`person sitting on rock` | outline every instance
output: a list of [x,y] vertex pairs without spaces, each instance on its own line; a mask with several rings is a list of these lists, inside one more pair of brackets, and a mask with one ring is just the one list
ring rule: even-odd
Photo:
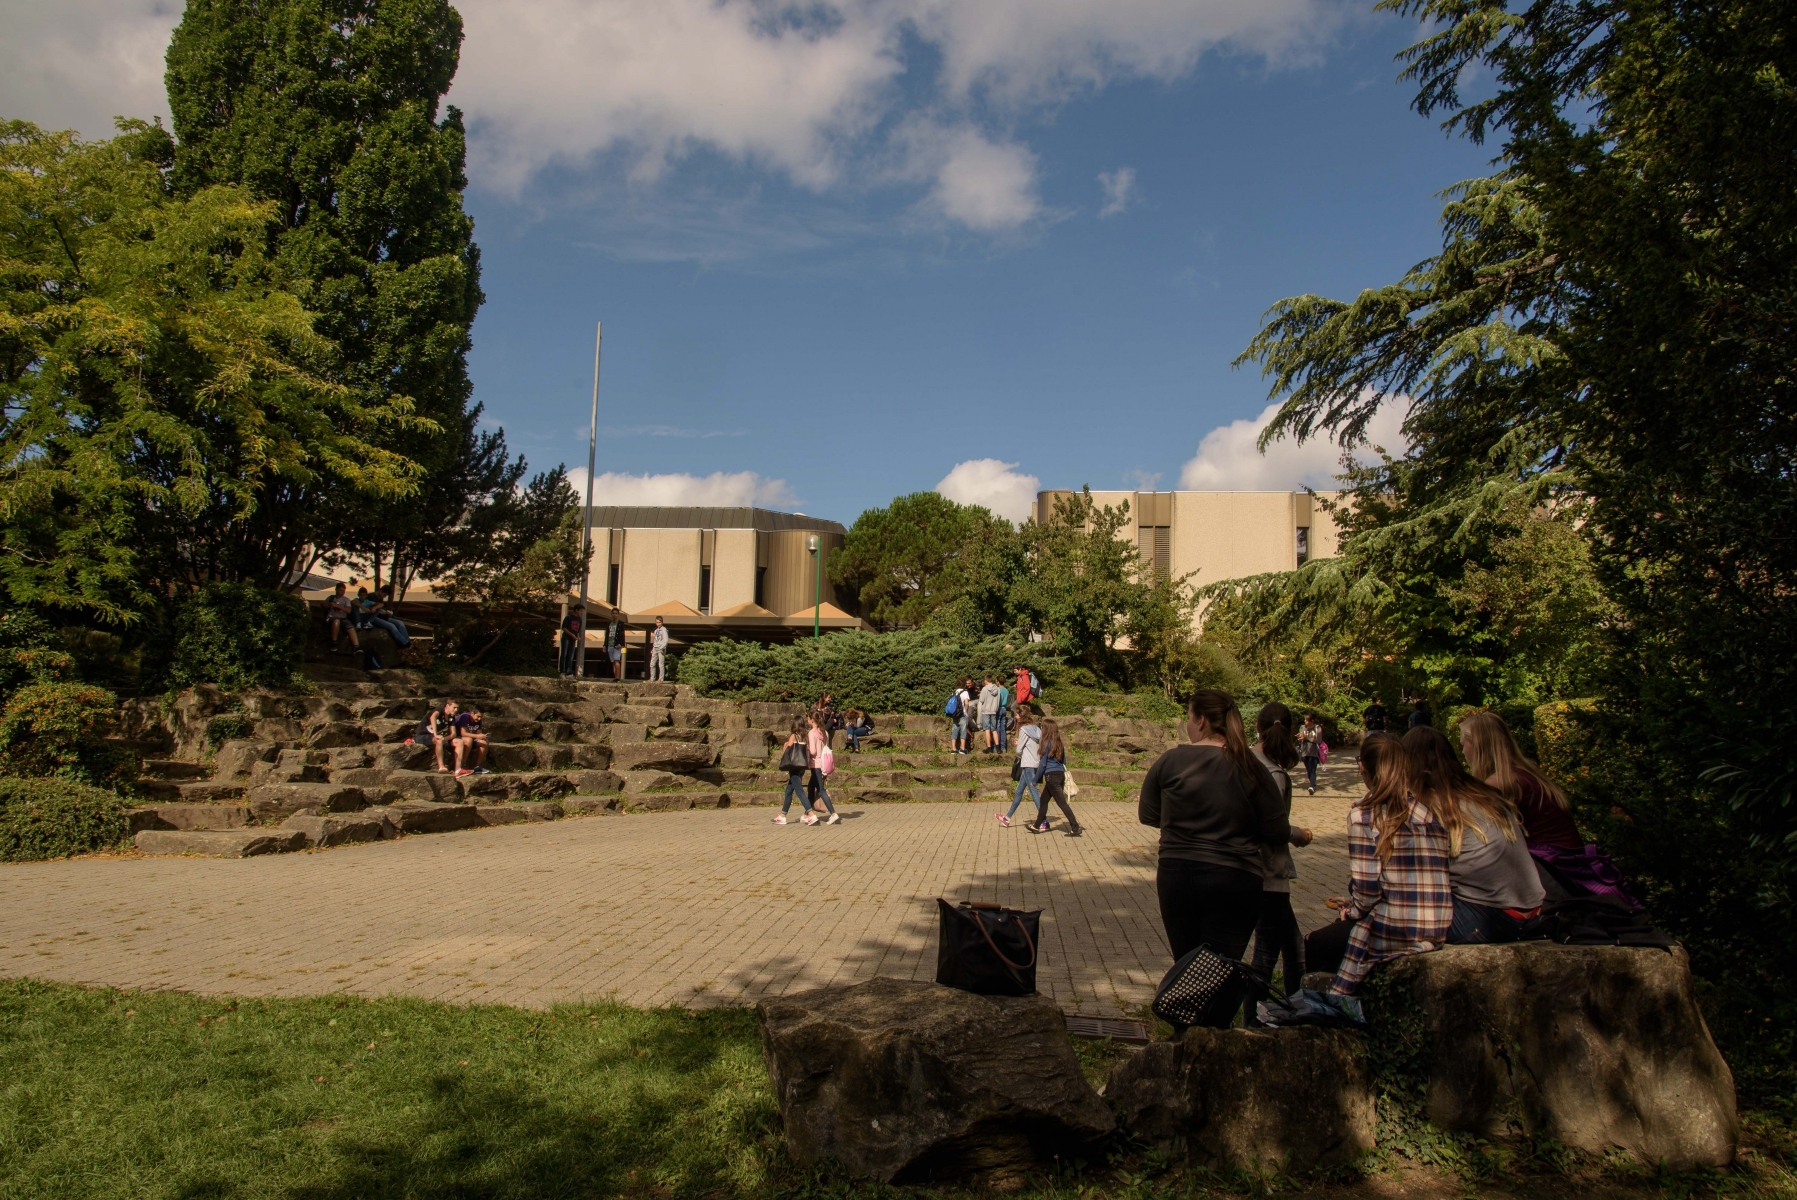
[[1515,941],[1525,925],[1538,915],[1545,893],[1515,807],[1502,793],[1472,777],[1462,766],[1447,738],[1437,729],[1421,725],[1408,732],[1402,740],[1417,769],[1421,798],[1448,831],[1454,916],[1447,940],[1451,943],[1494,943]]
[[475,774],[487,774],[488,770],[484,765],[489,738],[482,728],[482,713],[473,707],[455,716],[456,743],[457,777]]
[[373,626],[384,631],[401,650],[410,646],[410,638],[407,629],[389,607],[392,599],[393,587],[389,584],[384,585],[369,597],[363,609],[366,623],[363,627]]
[[1353,996],[1374,966],[1397,957],[1433,950],[1446,943],[1454,915],[1448,831],[1420,798],[1420,777],[1403,743],[1387,734],[1368,734],[1360,749],[1360,769],[1367,791],[1349,812],[1348,843],[1351,876],[1349,897],[1328,899],[1341,918],[1313,932],[1306,940],[1304,960],[1310,970],[1335,970],[1331,995]]
[[457,743],[454,721],[458,710],[457,702],[449,700],[440,708],[433,708],[423,717],[408,742],[433,746],[438,772],[446,772],[451,769],[445,765],[445,747],[449,748],[454,756],[456,767],[460,767],[461,748]]
[[873,721],[866,713],[858,709],[850,709],[844,716],[843,730],[849,742],[850,751],[858,752],[860,747],[860,739],[870,736],[874,731]]
[[342,634],[347,631],[352,648],[360,648],[353,617],[354,602],[347,597],[346,583],[338,582],[335,586],[334,593],[326,603],[326,619],[333,653],[345,653],[340,646]]

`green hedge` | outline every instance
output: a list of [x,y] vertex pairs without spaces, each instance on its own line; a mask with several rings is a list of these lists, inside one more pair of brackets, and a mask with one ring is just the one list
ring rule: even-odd
[[30,861],[54,858],[121,845],[128,839],[127,801],[112,792],[62,779],[0,778],[0,861]]
[[136,756],[105,741],[118,706],[117,696],[103,689],[80,683],[56,682],[29,685],[12,693],[0,714],[0,775],[27,777],[54,777],[85,784],[110,787],[127,786],[136,779]]
[[175,622],[173,653],[167,671],[169,684],[177,688],[208,682],[229,691],[259,686],[282,687],[293,681],[303,660],[309,615],[305,602],[293,594],[237,583],[213,583],[201,588],[184,602]]
[[960,677],[1002,673],[1008,687],[1015,665],[1032,666],[1054,700],[1054,668],[1059,662],[1043,643],[996,639],[964,644],[928,631],[902,631],[882,634],[844,632],[782,646],[764,646],[728,640],[702,644],[686,652],[677,663],[677,678],[705,696],[742,701],[812,702],[828,689],[840,705],[874,712],[939,713]]

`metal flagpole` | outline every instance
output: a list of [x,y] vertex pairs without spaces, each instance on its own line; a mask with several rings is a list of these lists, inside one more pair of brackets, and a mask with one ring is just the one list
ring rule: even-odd
[[593,497],[593,479],[596,462],[597,405],[600,375],[600,352],[602,341],[602,321],[596,324],[594,367],[588,465],[582,532],[581,636],[577,649],[576,677],[583,678],[590,614],[588,610],[591,543],[591,513]]

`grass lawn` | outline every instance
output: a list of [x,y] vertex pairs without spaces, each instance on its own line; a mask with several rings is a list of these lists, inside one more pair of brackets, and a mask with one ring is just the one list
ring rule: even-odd
[[[571,1005],[545,1011],[459,1006],[405,999],[217,999],[0,980],[0,1198],[275,1198],[279,1200],[606,1197],[888,1197],[920,1195],[799,1170],[785,1158],[752,1013]],[[1472,1181],[1412,1168],[1274,1188],[1171,1168],[1153,1155],[1133,1153],[1033,1181],[1022,1192],[1046,1200],[1137,1200],[1284,1192],[1314,1197],[1639,1197],[1665,1195],[1793,1196],[1782,1130],[1762,1130],[1756,1167],[1731,1176],[1660,1179],[1642,1173],[1534,1171]],[[1117,1051],[1076,1042],[1090,1077],[1100,1078]]]

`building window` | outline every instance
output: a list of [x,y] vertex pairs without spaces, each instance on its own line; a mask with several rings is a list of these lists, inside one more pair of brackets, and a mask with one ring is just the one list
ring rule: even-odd
[[609,565],[606,600],[607,604],[615,607],[619,601],[621,574],[621,564],[614,563]]
[[1139,552],[1144,563],[1157,575],[1164,578],[1170,576],[1170,526],[1145,526],[1138,526],[1137,535]]
[[699,585],[698,608],[701,614],[710,614],[711,607],[712,568],[708,566],[701,566],[700,570]]
[[754,602],[757,606],[765,607],[765,582],[767,571],[767,567],[757,567],[755,572],[754,593]]
[[1309,527],[1297,527],[1296,532],[1296,551],[1297,565],[1302,566],[1309,559]]

